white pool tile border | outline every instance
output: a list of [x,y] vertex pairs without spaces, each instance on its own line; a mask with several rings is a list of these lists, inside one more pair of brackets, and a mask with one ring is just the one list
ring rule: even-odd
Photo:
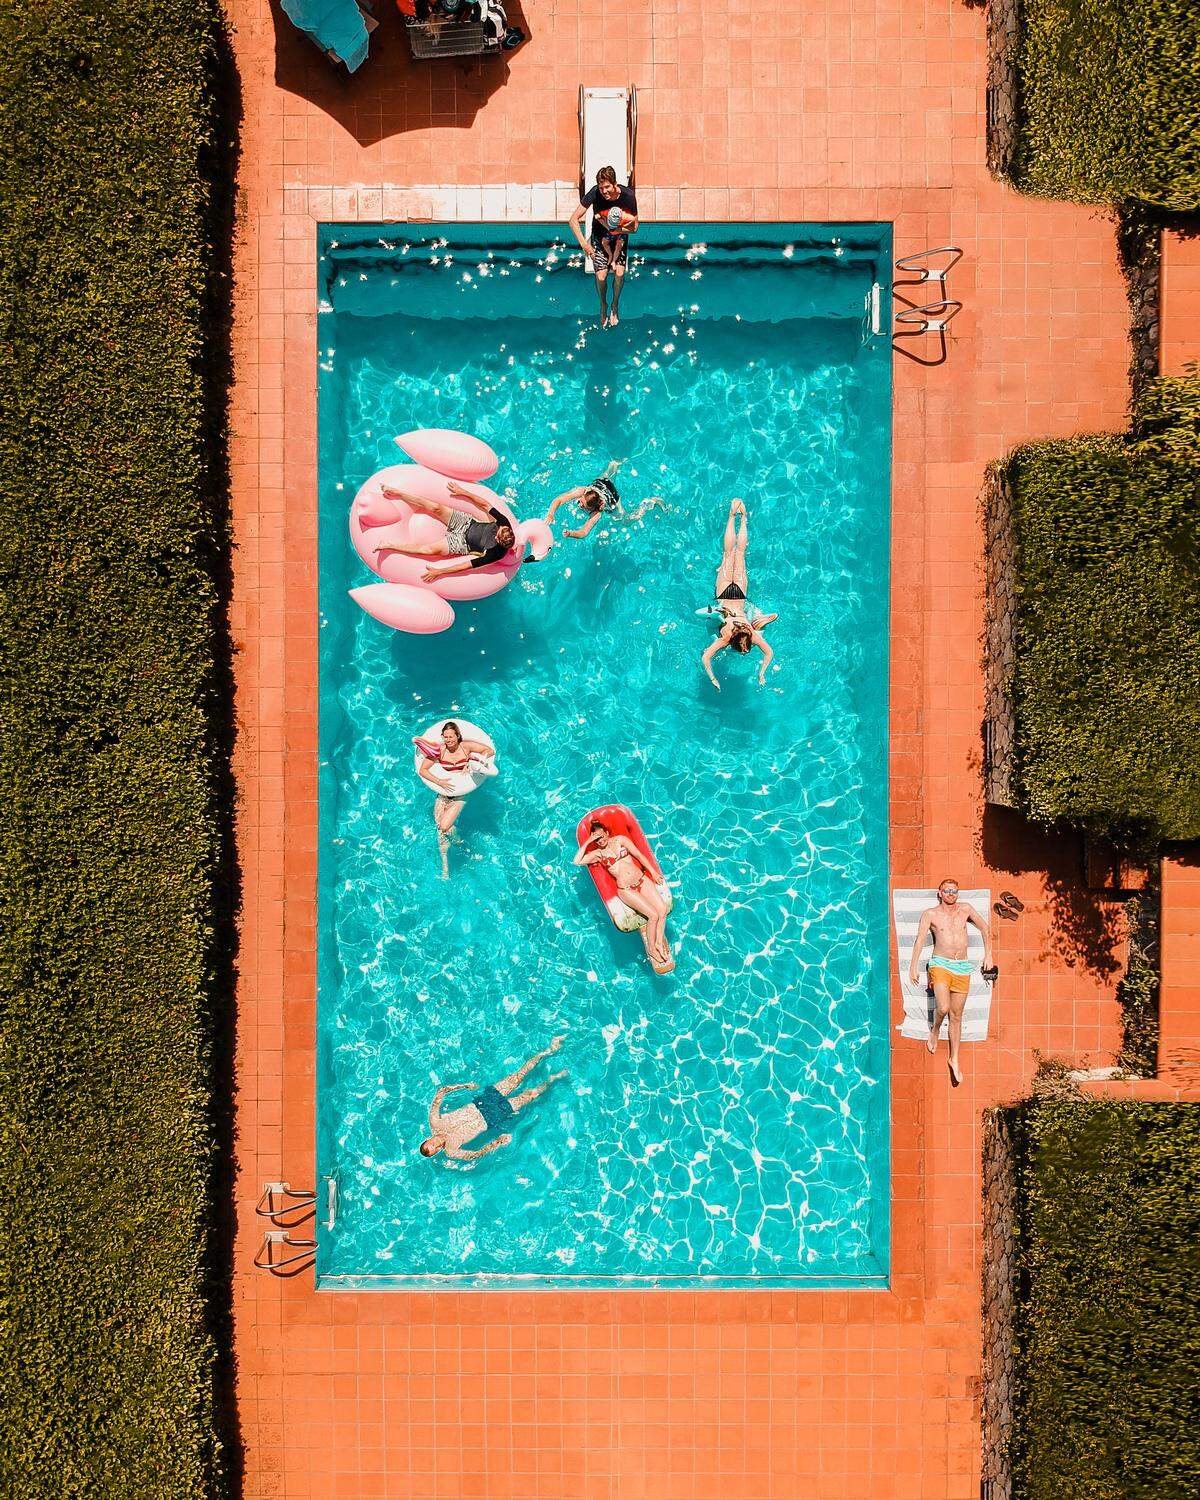
[[[300,213],[319,221],[543,222],[565,221],[579,204],[577,183],[558,180],[549,182],[482,185],[429,184],[402,187],[389,185],[295,186],[284,188],[284,213]],[[659,219],[680,217],[680,189],[646,189],[641,195],[647,215]],[[728,204],[712,204],[713,211],[724,212]]]

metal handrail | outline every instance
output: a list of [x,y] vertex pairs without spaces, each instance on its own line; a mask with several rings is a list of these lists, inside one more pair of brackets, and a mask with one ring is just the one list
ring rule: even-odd
[[[285,1229],[267,1232],[262,1246],[253,1261],[255,1268],[268,1270],[275,1275],[287,1274],[290,1268],[302,1269],[304,1264],[315,1260],[316,1240],[293,1240]],[[274,1259],[274,1246],[284,1246],[299,1252],[280,1260]]]
[[579,87],[578,100],[578,129],[580,147],[579,186],[579,195],[581,200],[586,190],[585,178],[585,147],[584,140],[585,87],[581,83]]
[[907,324],[919,324],[921,333],[943,333],[949,324],[962,308],[963,304],[959,301],[943,299],[920,307],[909,307],[895,313],[895,322]]
[[[918,276],[921,283],[932,281],[940,282],[944,290],[947,274],[963,256],[963,249],[955,246],[944,246],[924,250],[896,260],[895,265],[897,270]],[[936,255],[951,255],[950,261],[941,269],[922,265],[917,263]]]
[[[302,1208],[312,1208],[315,1213],[316,1195],[315,1190],[293,1190],[287,1182],[270,1182],[265,1185],[255,1210],[256,1215],[266,1218],[277,1224],[281,1216],[293,1213]],[[293,1200],[275,1206],[273,1200],[277,1197]]]
[[631,188],[635,187],[637,135],[638,114],[636,86],[631,84],[628,111],[629,149],[629,184]]

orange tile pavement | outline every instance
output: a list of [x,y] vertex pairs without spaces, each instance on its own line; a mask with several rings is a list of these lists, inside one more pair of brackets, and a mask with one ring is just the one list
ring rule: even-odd
[[[1022,1091],[1041,1051],[1104,1064],[1117,1046],[1114,910],[1079,889],[1077,859],[983,810],[980,789],[982,573],[979,498],[985,462],[1026,438],[1122,426],[1127,401],[1128,317],[1111,222],[1098,211],[1020,198],[988,178],[984,163],[985,14],[951,0],[852,0],[796,6],[756,0],[731,8],[620,0],[587,9],[557,0],[525,0],[530,43],[504,63],[412,65],[392,12],[384,17],[365,68],[347,81],[261,0],[230,0],[243,93],[232,427],[241,855],[244,875],[237,1080],[238,1234],[235,1274],[237,1379],[247,1495],[582,1500],[816,1500],[978,1496],[978,1169],[982,1109]],[[639,186],[644,211],[656,218],[894,221],[897,254],[954,241],[966,250],[951,285],[963,304],[944,365],[915,363],[920,340],[903,340],[896,358],[891,736],[892,879],[922,885],[944,875],[1019,892],[1028,910],[999,931],[993,1039],[967,1051],[968,1081],[956,1092],[919,1044],[893,1043],[893,1283],[887,1292],[316,1294],[310,1274],[280,1282],[250,1267],[262,1233],[253,1202],[267,1179],[313,1184],[317,682],[314,224],[317,220],[430,217],[555,219],[574,201],[577,85],[636,82],[641,103]]]
[[1200,849],[1178,850],[1163,861],[1162,880],[1161,984],[1166,1001],[1161,1007],[1158,1070],[1161,1079],[1184,1088],[1200,1090]]
[[1165,231],[1162,240],[1160,331],[1160,370],[1165,375],[1180,375],[1188,363],[1200,361],[1200,230],[1194,230],[1186,236],[1174,231]]

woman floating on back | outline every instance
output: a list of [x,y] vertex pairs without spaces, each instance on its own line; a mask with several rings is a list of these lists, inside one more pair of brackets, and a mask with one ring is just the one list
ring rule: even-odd
[[702,665],[713,686],[720,691],[720,685],[711,666],[715,656],[727,646],[740,654],[747,654],[755,647],[764,654],[758,677],[760,686],[765,684],[765,674],[775,654],[761,632],[778,618],[777,614],[762,614],[748,599],[746,552],[748,540],[748,520],[744,502],[738,497],[731,501],[724,534],[722,558],[716,576],[714,604],[702,612],[721,616],[722,621],[718,637],[702,654]]

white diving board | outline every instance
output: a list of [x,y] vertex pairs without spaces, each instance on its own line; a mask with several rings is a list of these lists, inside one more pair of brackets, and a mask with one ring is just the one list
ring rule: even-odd
[[588,88],[581,85],[579,95],[580,158],[580,196],[595,185],[597,171],[604,166],[612,166],[619,184],[633,187],[636,167],[637,109],[636,87],[631,86],[621,88]]

